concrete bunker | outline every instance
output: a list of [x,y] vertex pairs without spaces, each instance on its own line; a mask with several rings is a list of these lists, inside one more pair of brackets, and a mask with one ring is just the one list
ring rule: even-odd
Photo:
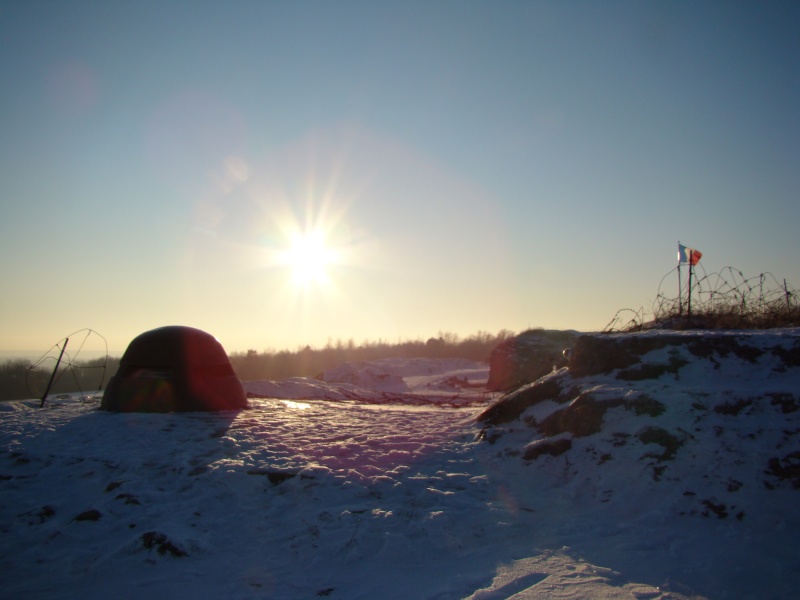
[[195,411],[210,412],[243,409],[247,407],[247,397],[226,353],[218,340],[208,333],[195,328],[183,326],[167,326],[145,332],[133,339],[122,356],[118,372],[109,382],[100,405],[101,410],[124,412],[186,412]]

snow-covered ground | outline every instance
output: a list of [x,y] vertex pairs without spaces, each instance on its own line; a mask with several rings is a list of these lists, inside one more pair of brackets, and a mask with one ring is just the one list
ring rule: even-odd
[[[249,411],[213,414],[115,414],[98,411],[98,400],[54,398],[41,410],[38,401],[0,403],[0,598],[142,598],[150,594],[202,598],[478,599],[587,598],[792,598],[800,581],[800,561],[794,551],[800,527],[798,492],[789,481],[762,473],[772,454],[789,457],[797,449],[800,413],[793,410],[800,385],[800,366],[776,372],[767,357],[754,365],[732,355],[705,366],[691,366],[642,381],[621,381],[607,374],[576,381],[599,397],[656,398],[671,408],[662,415],[638,414],[619,406],[606,412],[604,431],[588,436],[556,435],[573,443],[569,452],[530,458],[540,436],[530,425],[560,409],[551,402],[539,404],[514,421],[485,428],[474,419],[496,398],[483,390],[489,368],[464,361],[400,360],[341,366],[316,379],[244,383],[251,398]],[[688,435],[669,461],[641,432],[657,425]],[[731,408],[706,415],[697,405]],[[705,431],[715,432],[719,446],[709,445]],[[565,370],[550,377],[570,377]]]

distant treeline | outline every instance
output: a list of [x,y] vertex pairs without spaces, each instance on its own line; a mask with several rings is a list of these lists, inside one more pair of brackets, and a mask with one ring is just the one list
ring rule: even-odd
[[[330,343],[318,349],[307,346],[294,350],[237,352],[230,355],[231,364],[241,380],[279,380],[296,376],[315,376],[326,370],[347,362],[368,361],[386,358],[463,358],[476,361],[487,361],[492,350],[501,342],[515,335],[512,331],[502,330],[495,334],[480,332],[464,338],[452,333],[442,333],[426,340],[388,342],[380,340],[376,342],[366,341],[357,346],[353,340]],[[28,359],[16,359],[0,363],[0,400],[38,399],[45,391],[55,365],[55,359],[35,367]],[[50,396],[75,392],[92,393],[104,388],[120,366],[118,356],[77,362],[60,367],[50,391]]]
[[512,331],[502,330],[495,334],[480,331],[463,339],[452,333],[442,333],[427,340],[403,341],[393,343],[380,340],[376,342],[367,341],[357,346],[352,339],[346,342],[339,340],[334,344],[330,343],[318,350],[307,346],[296,351],[260,352],[252,350],[242,353],[233,353],[230,357],[233,367],[240,379],[247,381],[254,380],[279,380],[296,376],[315,376],[326,370],[347,362],[369,361],[385,358],[463,358],[476,361],[488,361],[491,351],[501,342],[515,335]]
[[[55,366],[55,359],[46,361],[38,366],[34,367],[32,361],[25,359],[13,359],[0,364],[0,400],[33,399],[40,398],[47,388]],[[117,371],[120,359],[110,357],[76,362],[70,365],[62,364],[59,368],[50,391],[50,396],[74,392],[93,393],[105,387],[109,380]]]

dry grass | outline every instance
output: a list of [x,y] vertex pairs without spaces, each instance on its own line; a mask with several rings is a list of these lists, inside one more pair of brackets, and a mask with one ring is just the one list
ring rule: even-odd
[[768,305],[752,307],[743,307],[739,305],[726,305],[722,304],[693,310],[691,316],[684,311],[682,315],[676,311],[658,316],[651,324],[656,327],[675,329],[699,328],[706,329],[767,329],[800,326],[800,306],[780,306]]

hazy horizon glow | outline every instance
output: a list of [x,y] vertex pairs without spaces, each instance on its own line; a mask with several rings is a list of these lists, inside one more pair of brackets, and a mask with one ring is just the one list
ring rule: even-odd
[[141,332],[166,324],[194,325],[216,336],[229,352],[321,346],[330,342],[425,339],[441,331],[467,335],[535,327],[601,330],[620,308],[650,308],[663,277],[674,268],[678,240],[703,252],[702,266],[710,273],[731,265],[751,277],[768,271],[800,288],[800,37],[800,6],[795,3],[483,2],[218,2],[63,3],[35,1],[0,6],[0,193],[0,352],[45,349],[70,332],[87,326],[107,337],[110,349],[119,353]]

